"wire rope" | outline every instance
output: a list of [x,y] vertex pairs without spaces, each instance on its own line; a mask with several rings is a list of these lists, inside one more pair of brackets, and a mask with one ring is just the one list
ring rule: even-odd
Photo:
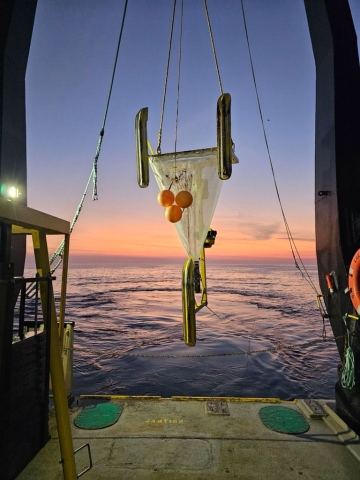
[[164,88],[163,95],[162,106],[160,120],[160,124],[159,128],[158,139],[157,154],[161,154],[161,149],[162,131],[164,114],[166,98],[167,86],[168,81],[169,67],[171,55],[171,51],[173,34],[174,24],[176,5],[176,0],[174,0],[170,32],[170,36],[169,43],[167,60],[165,76]]
[[[116,51],[108,95],[102,125],[100,132],[95,155],[92,169],[83,194],[80,202],[73,218],[70,229],[70,233],[72,232],[76,222],[79,216],[82,209],[85,198],[86,197],[91,180],[93,178],[94,185],[93,190],[93,199],[96,200],[98,199],[97,187],[97,167],[98,159],[100,154],[102,143],[105,131],[105,127],[107,119],[110,102],[112,94],[120,47],[123,33],[123,32],[126,15],[127,10],[128,0],[125,0],[124,8],[119,36]],[[61,243],[64,244],[64,241]]]
[[102,143],[105,130],[105,126],[107,118],[109,106],[111,98],[113,87],[117,64],[120,47],[123,31],[125,20],[128,1],[129,0],[125,0],[124,10],[122,20],[119,36],[115,57],[108,96],[106,104],[105,112],[102,127],[100,133],[95,156],[93,164],[92,177],[93,175],[93,200],[98,200],[97,185],[97,165]]
[[207,6],[207,2],[208,1],[204,0],[204,6],[209,32],[211,43],[214,59],[220,90],[221,96],[223,93],[222,83],[221,81],[220,72],[218,64],[215,46],[211,26],[210,19]]
[[181,4],[180,25],[179,51],[178,64],[178,73],[177,88],[176,111],[175,131],[174,148],[174,177],[176,180],[176,156],[177,148],[178,126],[179,106],[180,88],[181,68],[182,46],[183,21],[183,0],[182,0]]
[[[250,62],[252,75],[255,91],[259,113],[261,121],[263,134],[265,143],[270,165],[275,188],[277,197],[280,207],[283,220],[295,266],[298,269],[305,280],[318,296],[318,291],[311,278],[303,262],[292,235],[285,213],[282,203],[277,183],[272,159],[265,127],[259,95],[257,85],[250,44],[243,0],[241,0],[241,6],[246,38]],[[301,268],[298,262],[299,259],[301,266]]]
[[[105,111],[94,158],[91,172],[81,199],[71,223],[69,234],[72,233],[81,211],[92,179],[93,179],[93,200],[98,200],[97,183],[97,165],[103,140],[110,102],[111,99],[114,81],[117,65],[119,53],[123,32],[127,10],[128,0],[125,0],[124,8],[120,30],[112,72],[109,90],[106,103]],[[62,262],[65,242],[63,240],[49,259],[50,267],[58,256],[59,260],[55,267],[51,269],[51,274],[53,274]],[[33,284],[29,284],[26,293],[29,297],[34,290]]]

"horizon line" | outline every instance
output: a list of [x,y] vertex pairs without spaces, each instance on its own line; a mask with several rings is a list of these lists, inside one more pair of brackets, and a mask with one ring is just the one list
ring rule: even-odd
[[[130,264],[134,263],[139,264],[143,263],[148,264],[152,263],[167,264],[175,264],[184,263],[187,258],[186,256],[161,257],[155,256],[139,256],[117,255],[100,255],[74,254],[69,256],[69,267],[81,265],[94,265],[115,263],[120,265],[123,264]],[[262,265],[276,265],[285,264],[287,265],[294,264],[294,257],[261,257],[239,256],[228,256],[210,255],[205,258],[208,265],[215,264],[242,264],[247,265],[251,264]],[[301,260],[308,265],[316,265],[316,258],[312,257],[305,257]],[[28,268],[35,265],[34,257],[26,260],[25,265]]]

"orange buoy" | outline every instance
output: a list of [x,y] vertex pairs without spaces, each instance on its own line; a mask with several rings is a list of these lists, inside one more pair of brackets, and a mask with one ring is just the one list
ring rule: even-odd
[[183,190],[185,191],[180,191],[176,196],[175,200],[177,205],[182,208],[187,208],[191,205],[193,201],[193,197],[191,193],[187,191]]
[[182,212],[181,208],[177,205],[170,205],[172,206],[168,206],[165,211],[165,216],[168,221],[172,223],[175,223],[179,221],[182,217]]
[[174,200],[175,198],[173,193],[169,190],[162,190],[164,191],[160,191],[157,197],[158,201],[158,203],[162,206],[167,207],[171,206],[174,202]]

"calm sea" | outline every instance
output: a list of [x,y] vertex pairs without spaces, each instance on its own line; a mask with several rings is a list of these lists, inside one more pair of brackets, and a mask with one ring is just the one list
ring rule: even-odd
[[[70,269],[67,304],[67,320],[75,321],[74,372],[74,394],[95,393],[168,396],[174,395],[276,397],[283,399],[302,398],[333,398],[339,355],[334,341],[320,342],[310,346],[276,349],[282,346],[297,345],[322,338],[323,322],[317,308],[316,296],[294,266],[227,265],[209,265],[207,269],[210,310],[205,308],[197,314],[197,344],[194,348],[185,347],[182,338],[181,284],[181,265],[143,265],[96,268],[84,265]],[[317,287],[316,267],[309,267],[308,271]],[[326,319],[326,337],[332,338],[331,329]],[[258,353],[251,352],[274,349]],[[135,356],[121,356],[128,353]]]

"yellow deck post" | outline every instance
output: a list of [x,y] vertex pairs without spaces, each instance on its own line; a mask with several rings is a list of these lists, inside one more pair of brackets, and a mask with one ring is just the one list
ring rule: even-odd
[[[51,321],[50,330],[50,369],[52,381],[52,385],[57,423],[61,455],[63,467],[63,472],[65,480],[75,480],[77,477],[70,423],[67,400],[62,362],[57,322],[54,296],[51,291],[51,313],[50,317]],[[48,252],[46,234],[41,231],[33,231],[32,234],[37,272],[41,276],[45,276],[50,273],[50,269]],[[46,284],[40,281],[40,291],[42,307],[45,319],[47,311],[47,297],[48,293]]]
[[62,274],[61,291],[60,302],[59,325],[59,330],[60,346],[61,352],[63,351],[64,337],[65,310],[66,302],[67,278],[68,268],[69,250],[70,234],[66,234],[64,240],[63,262],[62,267]]
[[[62,283],[62,296],[66,291],[66,277],[68,265],[69,239],[70,223],[66,221],[14,202],[10,202],[0,197],[0,221],[12,226],[12,234],[32,235],[37,272],[43,277],[50,273],[50,268],[46,235],[65,235],[63,276]],[[51,290],[50,306],[51,310],[50,321],[50,368],[58,432],[63,468],[63,473],[65,480],[73,480],[77,479],[75,460],[65,384],[56,314],[54,295]],[[44,282],[40,282],[40,291],[43,314],[45,320],[48,307],[48,291],[47,286]],[[61,310],[62,320],[65,316],[65,301],[63,298]]]

